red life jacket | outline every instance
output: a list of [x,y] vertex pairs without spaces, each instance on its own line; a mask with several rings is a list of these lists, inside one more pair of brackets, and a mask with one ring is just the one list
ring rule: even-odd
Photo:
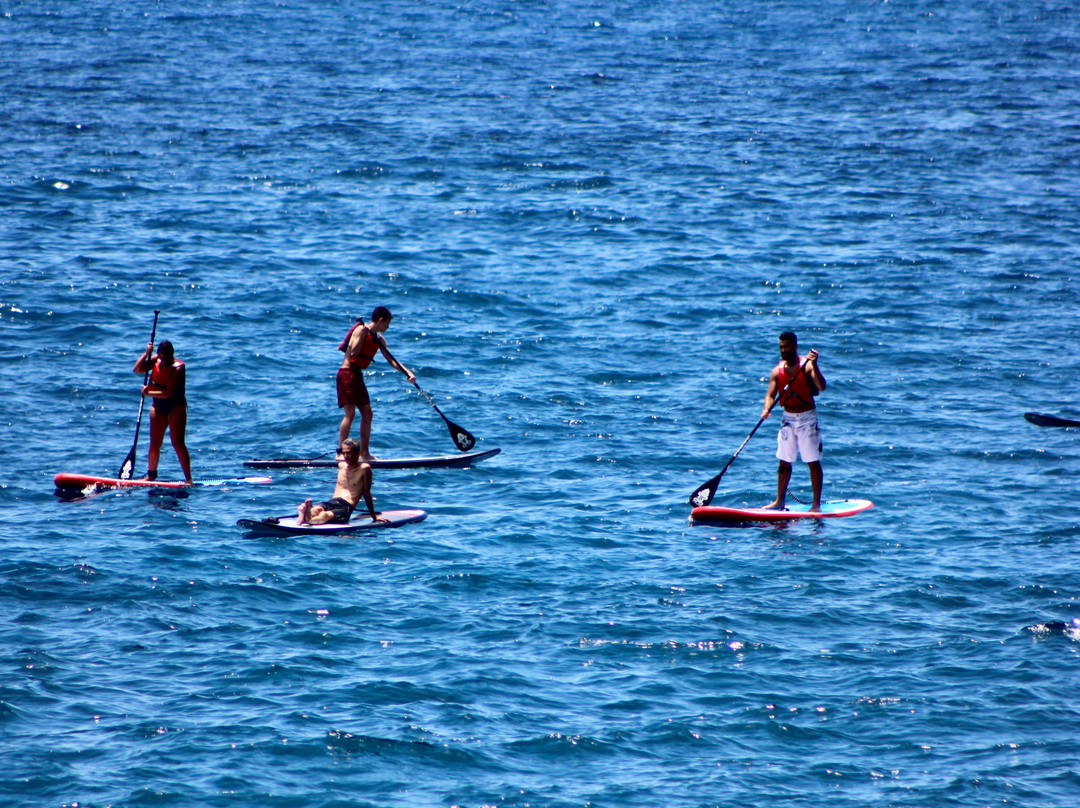
[[[184,367],[184,361],[174,360],[173,364],[164,365],[159,358],[155,363],[150,376],[149,385],[158,391],[165,391]],[[181,379],[179,386],[174,390],[173,395],[166,399],[158,398],[157,401],[166,404],[173,402],[186,401],[184,375]]]
[[[375,334],[368,330],[364,335],[359,348],[360,355],[358,359],[349,359],[350,364],[365,369],[369,366],[379,350],[380,343]],[[348,353],[348,346],[354,331],[365,324],[361,321],[352,326],[339,346],[339,350]]]
[[783,361],[778,366],[778,389],[783,392],[779,394],[779,402],[780,406],[795,405],[801,403],[812,409],[815,405],[812,397],[817,395],[818,391],[804,368],[800,370],[801,364],[793,370],[789,370]]

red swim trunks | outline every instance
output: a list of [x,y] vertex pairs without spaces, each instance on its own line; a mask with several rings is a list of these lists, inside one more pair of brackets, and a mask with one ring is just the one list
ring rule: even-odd
[[349,368],[339,368],[336,379],[337,399],[339,409],[349,404],[361,407],[369,405],[370,401],[368,392],[365,385],[362,371]]

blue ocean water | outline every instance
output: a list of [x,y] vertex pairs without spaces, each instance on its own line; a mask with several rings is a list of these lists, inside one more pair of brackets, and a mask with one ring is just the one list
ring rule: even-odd
[[[626,2],[226,2],[127,4],[49,0],[0,7],[0,390],[0,803],[15,806],[775,806],[1075,806],[1080,799],[1079,632],[1052,626],[1080,617],[1076,481],[1080,471],[1080,430],[1039,428],[1021,418],[1028,409],[1080,419],[1077,306],[1080,302],[1080,10],[1066,2]],[[185,496],[122,491],[64,503],[51,493],[57,471],[115,474],[134,437],[140,379],[130,371],[154,319],[188,365],[189,444],[197,477],[238,476],[250,457],[315,455],[334,449],[336,345],[352,321],[382,303],[396,313],[387,341],[445,413],[502,454],[471,469],[376,473],[377,506],[426,508],[427,522],[360,538],[249,538],[235,519],[283,512],[333,489],[328,471],[275,471],[273,486],[196,490]],[[877,507],[852,519],[756,528],[689,527],[687,495],[721,468],[756,423],[781,329],[821,352],[826,498],[870,497]],[[380,360],[369,375],[377,455],[452,453],[445,424],[405,380]],[[765,424],[724,477],[716,503],[761,505],[774,494],[774,423]],[[807,495],[806,467],[797,466],[793,493]],[[161,476],[179,474],[166,445]]]

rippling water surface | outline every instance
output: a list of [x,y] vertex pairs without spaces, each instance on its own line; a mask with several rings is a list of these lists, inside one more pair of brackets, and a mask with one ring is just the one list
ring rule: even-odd
[[[10,805],[523,806],[1075,806],[1080,796],[1077,684],[1080,430],[1039,428],[1021,418],[1029,409],[1079,419],[1077,360],[1080,12],[1065,2],[576,3],[232,2],[120,4],[10,3],[0,18],[0,263],[0,607],[0,802]],[[354,318],[383,303],[395,312],[389,344],[448,416],[502,454],[471,469],[376,473],[378,507],[424,507],[427,522],[358,538],[253,538],[234,525],[331,492],[330,471],[277,471],[273,486],[196,490],[185,496],[121,491],[64,503],[51,493],[57,471],[115,474],[135,434],[139,379],[130,371],[154,320],[189,366],[189,442],[197,477],[235,477],[252,456],[313,456],[333,449],[339,415],[332,395],[338,342]],[[719,470],[755,425],[781,329],[822,354],[826,498],[870,497],[877,507],[851,520],[755,528],[688,527],[688,493]],[[442,420],[381,360],[370,374],[377,455],[439,454],[455,450]],[[759,430],[722,480],[718,503],[760,505],[774,493],[774,423]],[[167,447],[161,476],[179,473]],[[801,463],[792,490],[809,492]]]

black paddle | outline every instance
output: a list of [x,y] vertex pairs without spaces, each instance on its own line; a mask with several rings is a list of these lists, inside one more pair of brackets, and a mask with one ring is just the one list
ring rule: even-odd
[[474,447],[476,441],[473,435],[461,427],[450,421],[441,411],[430,396],[420,386],[414,379],[413,383],[415,387],[447,424],[453,441],[460,451],[468,451]]
[[717,488],[721,479],[739,454],[779,401],[782,395],[804,369],[809,359],[802,363],[786,385],[779,391],[766,412],[760,419],[717,476],[697,488],[691,495],[689,499],[690,504],[695,507],[700,507],[709,505],[716,493]]
[[[122,465],[117,479],[125,480],[130,479],[132,475],[135,463],[137,446],[141,424],[141,420],[146,396],[141,396],[136,429],[133,444]],[[160,311],[155,309],[152,333],[150,343],[153,344],[156,336],[156,325]],[[144,375],[143,386],[148,383],[150,372],[149,367]]]
[[1080,420],[1075,420],[1060,418],[1055,416],[1042,414],[1033,412],[1028,412],[1024,414],[1025,419],[1038,426],[1047,427],[1080,427]]

